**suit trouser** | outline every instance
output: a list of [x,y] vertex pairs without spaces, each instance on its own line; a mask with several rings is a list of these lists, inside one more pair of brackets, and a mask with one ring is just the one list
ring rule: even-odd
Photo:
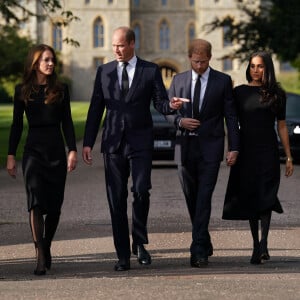
[[115,248],[119,259],[129,259],[131,254],[130,247],[129,229],[127,212],[128,180],[130,173],[132,177],[132,184],[131,191],[133,192],[132,215],[132,235],[133,243],[138,244],[148,244],[147,223],[150,202],[149,195],[149,189],[151,189],[152,150],[131,152],[127,149],[130,149],[125,145],[118,153],[110,154],[104,152],[104,158],[106,185],[108,201],[110,210]]
[[196,254],[205,257],[207,256],[208,247],[210,243],[210,237],[208,228],[211,212],[211,204],[212,196],[216,183],[220,166],[220,161],[205,161],[196,147],[198,140],[194,142],[190,143],[187,150],[188,156],[185,161],[184,165],[178,165],[178,171],[179,177],[187,205],[192,224],[192,241],[190,249],[192,255]]

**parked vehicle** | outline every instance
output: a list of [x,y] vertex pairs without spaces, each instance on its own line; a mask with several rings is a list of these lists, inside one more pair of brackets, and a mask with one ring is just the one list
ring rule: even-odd
[[[295,162],[300,162],[300,95],[298,94],[291,93],[287,93],[286,116],[286,122],[288,129],[290,145],[292,157],[293,157]],[[279,139],[279,147],[281,159],[285,159],[285,154],[281,143]]]
[[176,134],[176,130],[175,126],[169,123],[162,114],[160,114],[152,105],[151,110],[152,115],[154,130],[154,143],[153,160],[174,160],[174,154]]

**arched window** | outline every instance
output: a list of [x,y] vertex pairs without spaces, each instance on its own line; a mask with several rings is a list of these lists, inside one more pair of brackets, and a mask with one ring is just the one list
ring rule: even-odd
[[54,49],[58,51],[61,51],[62,49],[62,30],[60,26],[54,25],[52,28],[52,44]]
[[232,59],[228,58],[224,59],[223,60],[223,71],[232,71],[233,69],[233,63]]
[[99,17],[95,20],[93,28],[94,42],[94,46],[95,48],[100,47],[104,47],[104,28],[102,19]]
[[166,50],[170,48],[170,39],[169,41],[170,32],[169,27],[166,21],[165,20],[161,22],[159,30],[160,30],[159,35],[160,39],[159,43],[161,51],[162,50]]
[[229,34],[230,29],[229,26],[224,26],[223,29],[223,45],[224,47],[231,46],[232,46],[232,44]]
[[175,69],[174,68],[169,66],[170,65],[162,65],[161,64],[160,69],[162,76],[164,84],[167,89],[169,89],[170,85],[174,75],[177,73]]
[[188,31],[188,43],[189,43],[194,39],[195,39],[196,34],[195,31],[195,26],[192,22],[192,24],[189,24]]
[[134,25],[133,29],[135,33],[135,47],[136,49],[140,49],[141,45],[141,29],[139,24],[135,24],[137,25]]

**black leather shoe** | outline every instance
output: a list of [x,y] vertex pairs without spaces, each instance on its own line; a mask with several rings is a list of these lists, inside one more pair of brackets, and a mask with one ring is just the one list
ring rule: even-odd
[[140,264],[143,265],[150,265],[152,261],[149,252],[145,249],[143,245],[137,245],[133,244],[132,247],[132,251],[134,255],[137,255],[137,259]]
[[206,267],[208,264],[208,258],[206,257],[202,257],[198,255],[192,255],[190,261],[191,267],[199,268]]
[[213,254],[213,246],[211,242],[210,242],[208,246],[208,251],[207,249],[208,253],[207,252],[208,256],[212,256]]
[[128,260],[123,260],[121,259],[115,264],[114,269],[116,271],[125,271],[130,269],[130,261]]

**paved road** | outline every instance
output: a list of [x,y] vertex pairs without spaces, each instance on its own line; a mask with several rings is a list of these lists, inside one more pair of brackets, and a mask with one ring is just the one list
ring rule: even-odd
[[251,239],[247,222],[222,221],[221,214],[225,187],[228,175],[228,168],[222,164],[213,200],[213,207],[210,227],[215,250],[208,267],[204,269],[192,269],[189,265],[189,247],[191,236],[191,228],[174,164],[167,166],[160,162],[155,162],[152,175],[153,186],[149,222],[149,233],[150,243],[148,247],[153,257],[153,265],[145,267],[140,266],[132,257],[132,269],[128,272],[113,272],[113,266],[116,260],[111,234],[111,228],[105,191],[103,165],[95,150],[93,167],[86,167],[81,161],[76,171],[69,174],[67,184],[61,222],[53,246],[53,269],[43,277],[37,277],[31,274],[34,267],[34,250],[31,242],[23,183],[20,175],[15,181],[7,176],[5,170],[0,170],[0,299],[164,299],[300,299],[300,175],[300,166],[296,166],[294,176],[289,179],[283,177],[279,194],[285,213],[281,215],[273,214],[269,243],[271,261],[259,266],[250,265],[249,260],[251,253]]

